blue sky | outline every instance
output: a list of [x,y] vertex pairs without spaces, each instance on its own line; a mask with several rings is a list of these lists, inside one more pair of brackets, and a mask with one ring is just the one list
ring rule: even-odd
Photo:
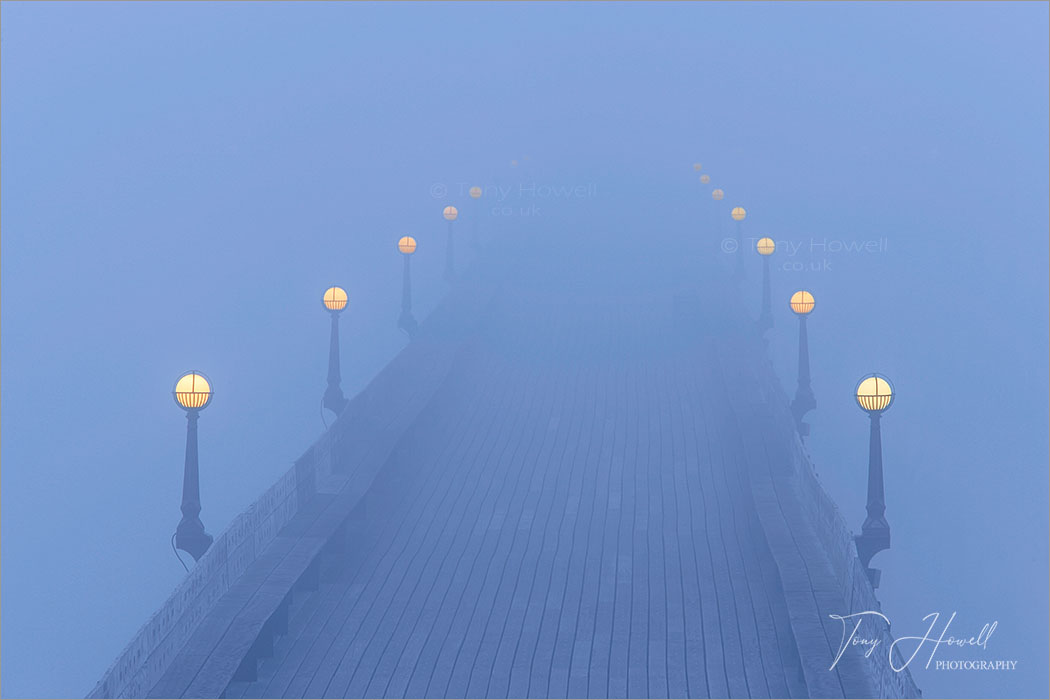
[[[542,182],[592,183],[633,222],[717,240],[731,229],[695,181],[694,161],[749,212],[746,230],[808,247],[806,262],[828,260],[821,272],[775,271],[777,294],[811,286],[819,304],[809,328],[817,408],[810,445],[822,479],[852,525],[862,522],[867,425],[849,395],[860,375],[877,369],[896,381],[900,397],[882,423],[893,548],[874,560],[885,571],[880,597],[897,630],[918,632],[924,614],[957,610],[960,629],[998,619],[994,657],[1020,660],[1018,671],[996,677],[917,671],[926,696],[1039,696],[1047,690],[1047,669],[1048,52],[1046,3],[645,4],[1,3],[2,186],[2,593],[5,696],[82,696],[182,576],[167,543],[178,517],[185,419],[168,394],[176,376],[192,366],[205,370],[216,383],[217,398],[201,419],[203,520],[214,534],[273,482],[320,432],[328,331],[318,298],[335,281],[352,297],[343,325],[343,388],[355,393],[403,346],[396,327],[401,265],[393,244],[405,232],[418,236],[416,310],[422,317],[440,294],[441,259],[422,253],[444,233],[434,184],[513,182],[512,158]],[[785,387],[794,389],[794,327],[780,321],[770,348]],[[818,255],[812,242],[887,240],[881,253]],[[587,222],[555,214],[542,223],[571,230]]]

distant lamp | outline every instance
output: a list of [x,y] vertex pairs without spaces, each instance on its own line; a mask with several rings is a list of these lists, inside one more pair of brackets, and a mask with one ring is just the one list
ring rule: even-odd
[[339,345],[339,327],[338,322],[340,313],[346,308],[348,301],[347,293],[341,287],[332,286],[323,293],[323,305],[329,311],[331,318],[329,362],[327,380],[328,384],[323,397],[323,406],[338,415],[348,403],[341,390],[340,352]]
[[881,415],[893,404],[894,392],[891,384],[884,376],[874,373],[861,379],[854,392],[857,403],[861,409],[868,413],[870,419],[868,480],[867,491],[867,515],[860,535],[854,536],[859,557],[874,588],[878,587],[881,575],[880,570],[869,568],[869,563],[875,554],[890,547],[890,528],[885,517],[885,503],[880,423]]
[[403,281],[401,311],[397,324],[410,338],[414,337],[418,325],[412,313],[412,300],[410,270],[410,259],[417,247],[416,240],[410,236],[403,236],[398,242],[398,249],[403,255]]
[[458,210],[453,206],[446,206],[443,211],[443,217],[448,222],[444,277],[447,282],[451,283],[455,278],[454,247],[453,225],[458,216]]
[[763,264],[762,301],[761,312],[758,321],[759,331],[764,332],[773,327],[773,320],[771,308],[771,291],[769,257],[775,252],[775,242],[770,237],[763,237],[757,242],[756,251],[762,256]]
[[798,364],[798,382],[795,396],[791,404],[791,410],[801,436],[805,437],[808,433],[808,425],[803,422],[805,414],[816,407],[815,398],[811,387],[811,383],[808,344],[807,318],[812,312],[815,306],[815,299],[810,291],[798,290],[790,297],[789,306],[799,319]]
[[710,181],[710,177],[708,174],[704,174],[700,176],[700,182],[703,184],[708,184]]
[[469,189],[469,196],[473,199],[479,199],[482,195],[482,188],[478,186],[474,186]]
[[184,478],[181,510],[182,517],[175,534],[175,547],[192,555],[195,561],[200,559],[213,542],[213,537],[206,532],[199,516],[201,508],[200,496],[197,427],[199,412],[211,403],[213,396],[211,383],[202,372],[192,371],[184,374],[176,381],[173,391],[174,402],[187,412],[187,436],[184,467]]
[[695,171],[699,171],[703,168],[701,163],[694,163],[693,166],[693,170]]
[[721,188],[717,188],[712,191],[712,198],[717,201],[721,201],[724,197],[724,192]]
[[736,262],[733,277],[736,281],[742,280],[744,276],[744,267],[742,251],[743,250],[742,237],[742,223],[746,216],[746,210],[742,207],[737,206],[731,210],[731,217],[736,223]]

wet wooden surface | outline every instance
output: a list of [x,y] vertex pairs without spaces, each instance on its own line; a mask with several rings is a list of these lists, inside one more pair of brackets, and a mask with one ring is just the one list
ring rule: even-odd
[[751,497],[745,465],[746,428],[724,418],[728,404],[716,367],[717,326],[684,334],[667,295],[650,298],[583,300],[568,306],[543,297],[508,297],[464,350],[447,382],[412,426],[372,487],[368,521],[354,533],[315,593],[294,609],[287,634],[277,640],[273,657],[260,662],[258,681],[229,685],[230,697],[785,697],[807,695],[782,587]]

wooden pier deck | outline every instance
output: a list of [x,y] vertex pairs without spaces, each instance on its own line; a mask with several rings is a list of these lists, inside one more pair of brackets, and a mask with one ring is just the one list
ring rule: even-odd
[[751,498],[745,462],[746,431],[732,417],[720,374],[717,328],[706,334],[682,334],[668,297],[578,300],[572,303],[544,296],[506,295],[461,353],[447,381],[409,429],[371,488],[368,521],[353,534],[314,594],[291,611],[287,634],[278,638],[271,658],[260,660],[257,681],[231,683],[230,697],[794,697],[808,695],[780,580]]

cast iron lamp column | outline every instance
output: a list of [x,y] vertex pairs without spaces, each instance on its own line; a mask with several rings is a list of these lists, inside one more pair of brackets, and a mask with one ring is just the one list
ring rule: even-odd
[[200,559],[213,542],[213,537],[207,533],[199,516],[201,505],[200,499],[197,424],[200,411],[209,405],[213,397],[210,382],[201,372],[187,372],[177,380],[173,392],[175,402],[187,412],[187,435],[184,468],[183,494],[181,507],[182,517],[175,534],[175,546],[191,555],[195,561]]
[[453,229],[453,225],[458,216],[458,210],[452,205],[444,207],[443,216],[448,223],[444,278],[447,282],[451,283],[455,278],[454,250]]
[[483,192],[481,187],[474,186],[469,189],[469,196],[475,202],[472,206],[472,237],[471,246],[476,251],[481,248],[480,239],[479,228],[481,209],[480,199]]
[[759,331],[763,333],[773,327],[773,319],[771,309],[771,292],[769,258],[775,251],[775,242],[770,237],[763,237],[757,242],[756,249],[763,259],[763,269],[762,292],[761,310],[758,322]]
[[739,280],[743,279],[744,275],[742,236],[742,222],[746,216],[746,210],[742,207],[737,206],[731,210],[731,217],[736,223],[736,264],[734,272],[734,279]]
[[328,385],[323,397],[323,405],[334,413],[339,414],[345,406],[347,402],[340,388],[341,381],[338,319],[340,314],[347,305],[348,299],[346,291],[336,285],[326,290],[323,297],[323,305],[329,312],[331,316],[330,349],[327,381]]
[[815,299],[811,293],[803,289],[794,293],[790,299],[790,308],[795,313],[799,320],[798,365],[798,382],[795,396],[791,404],[791,410],[796,422],[800,435],[804,436],[808,435],[808,425],[802,421],[805,414],[816,407],[816,402],[811,386],[810,368],[808,348],[807,317],[813,310],[815,306]]
[[870,416],[869,458],[867,496],[867,515],[860,534],[854,537],[859,556],[874,589],[879,586],[880,571],[869,567],[869,563],[875,554],[890,547],[890,528],[885,517],[885,504],[880,423],[881,414],[892,404],[895,396],[890,384],[883,375],[871,374],[861,380],[856,389],[855,394],[858,405]]
[[[715,206],[714,220],[715,234],[722,238],[722,232],[723,228],[718,207]],[[720,202],[724,197],[724,191],[718,187],[711,191],[711,199],[716,202]],[[736,250],[736,254],[739,254],[739,245]]]
[[[699,179],[701,184],[706,186],[710,183],[711,179],[708,174],[702,174]],[[704,219],[711,219],[710,215],[705,215]],[[715,230],[710,233],[715,234]],[[706,220],[705,225],[706,227]]]
[[405,331],[411,339],[414,335],[418,325],[412,313],[412,301],[410,271],[410,258],[417,246],[416,240],[410,236],[403,236],[398,243],[398,249],[403,255],[403,279],[401,311],[398,321],[398,327]]

